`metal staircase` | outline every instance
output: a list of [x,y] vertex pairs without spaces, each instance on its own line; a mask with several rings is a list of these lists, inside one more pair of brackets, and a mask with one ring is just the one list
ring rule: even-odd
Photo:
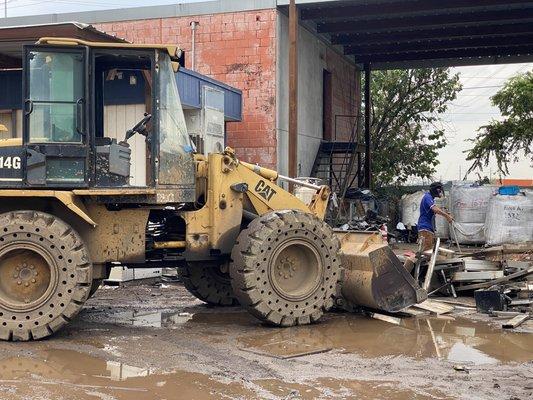
[[365,153],[365,146],[359,142],[356,126],[351,131],[349,141],[322,141],[316,156],[312,170],[311,176],[323,179],[330,187],[333,193],[336,193],[339,198],[344,198],[347,189],[354,186],[358,177],[362,173],[361,168],[362,155]]

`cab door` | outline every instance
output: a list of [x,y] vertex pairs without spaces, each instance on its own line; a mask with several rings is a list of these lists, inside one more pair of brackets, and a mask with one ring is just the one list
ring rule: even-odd
[[65,187],[86,187],[88,183],[88,124],[87,55],[88,49],[84,47],[54,47],[37,45],[24,47],[24,116],[23,139],[26,146],[25,173],[25,182],[28,186]]

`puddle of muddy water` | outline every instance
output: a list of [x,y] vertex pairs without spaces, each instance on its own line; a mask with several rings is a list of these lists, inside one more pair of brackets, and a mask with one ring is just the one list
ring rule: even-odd
[[396,390],[392,384],[384,382],[326,379],[305,383],[289,383],[276,379],[261,379],[251,382],[236,382],[222,383],[204,374],[181,371],[165,374],[155,373],[149,369],[97,358],[77,351],[52,349],[39,352],[31,357],[13,357],[0,360],[0,389],[2,400],[20,399],[89,400],[99,399],[103,400],[210,399],[289,399],[343,398],[403,400],[436,398],[432,396],[425,396],[406,390]]
[[404,318],[399,326],[353,314],[329,314],[321,323],[308,326],[288,328],[271,328],[261,325],[244,310],[227,309],[215,313],[204,310],[192,310],[195,312],[123,311],[109,312],[96,317],[103,322],[147,327],[164,328],[187,327],[189,335],[197,330],[206,334],[203,329],[206,324],[212,327],[224,328],[224,331],[211,330],[211,336],[224,335],[237,329],[236,335],[241,327],[246,327],[246,335],[240,335],[239,342],[242,350],[284,359],[333,350],[355,353],[368,357],[395,356],[405,356],[417,358],[437,358],[454,362],[480,364],[492,364],[511,361],[524,362],[533,360],[533,334],[508,332],[465,319],[446,316],[442,318]]
[[180,371],[167,374],[155,374],[149,369],[136,367],[113,361],[108,361],[70,350],[48,350],[38,353],[33,357],[14,357],[0,360],[0,388],[3,400],[24,398],[33,399],[76,399],[83,400],[87,399],[118,400],[191,399],[250,398],[254,398],[256,394],[238,383],[220,383],[203,374]]
[[489,364],[514,361],[525,362],[533,360],[533,335],[508,332],[503,332],[480,323],[474,323],[464,319],[414,318],[407,318],[398,326],[360,316],[350,315],[336,315],[328,318],[320,324],[310,326],[265,330],[261,333],[244,336],[239,339],[241,349],[281,358],[314,353],[331,349],[343,352],[356,353],[366,357],[403,356],[418,358],[437,358],[455,362],[479,364]]
[[341,380],[329,378],[315,380],[312,384],[285,383],[274,379],[266,379],[258,380],[254,382],[259,385],[270,393],[283,399],[317,399],[321,398],[340,399],[375,400],[425,400],[446,399],[439,393],[421,394],[408,390],[402,389],[398,389],[396,385],[390,382],[359,381],[355,380]]
[[251,326],[256,325],[256,320],[249,314],[239,309],[238,311],[228,310],[214,313],[203,310],[200,312],[184,312],[149,310],[108,310],[104,312],[87,312],[86,317],[95,322],[144,327],[165,328],[177,328],[182,326],[189,322],[192,324],[208,324],[212,326],[247,325]]

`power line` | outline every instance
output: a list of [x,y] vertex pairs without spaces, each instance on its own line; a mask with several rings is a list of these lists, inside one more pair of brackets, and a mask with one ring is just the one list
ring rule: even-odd
[[485,86],[477,86],[467,87],[463,87],[462,90],[478,89],[489,88],[499,88],[503,86],[504,85],[489,85]]
[[[48,3],[74,4],[73,2],[68,0],[41,0],[30,3],[10,6],[9,5],[9,9],[28,7],[30,7],[41,4]],[[125,7],[125,4],[114,3],[104,2],[106,3],[95,2],[91,0],[85,0],[81,1],[76,1],[75,4],[85,5],[90,6],[103,7],[112,6]],[[18,1],[22,1],[20,0],[8,0],[8,3]]]

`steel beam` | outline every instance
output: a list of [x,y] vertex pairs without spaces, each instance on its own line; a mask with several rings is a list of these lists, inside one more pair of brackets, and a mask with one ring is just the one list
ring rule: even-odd
[[460,11],[461,12],[469,12],[478,10],[499,9],[508,9],[511,7],[520,7],[528,2],[521,0],[509,0],[505,1],[499,0],[416,0],[408,1],[379,3],[375,4],[371,3],[363,4],[352,2],[327,2],[323,5],[311,6],[306,7],[301,10],[301,20],[322,20],[339,18],[340,19],[344,18],[349,15],[356,16],[361,19],[371,17],[380,17],[384,15],[423,13],[433,15]]
[[[291,0],[289,7],[289,111],[288,164],[289,168],[288,175],[295,178],[298,174],[298,116],[298,49],[298,10],[295,4],[295,0]],[[292,189],[292,184],[290,188]]]
[[458,49],[434,51],[422,51],[385,54],[381,53],[356,57],[356,62],[360,63],[391,62],[422,60],[431,60],[451,58],[451,59],[460,58],[495,57],[503,57],[520,55],[525,56],[533,55],[533,45],[520,45],[518,46],[511,46],[484,48]]
[[533,2],[530,2],[521,9],[513,9],[497,11],[485,11],[466,13],[448,14],[432,16],[408,15],[401,18],[397,17],[366,20],[360,20],[352,19],[348,16],[341,21],[329,22],[317,22],[317,33],[329,33],[342,32],[389,31],[400,28],[410,28],[415,30],[421,27],[448,25],[454,25],[458,26],[467,24],[491,22],[497,24],[503,21],[510,21],[514,20],[518,22],[525,17],[525,13],[530,13],[533,8]]
[[418,68],[431,68],[464,66],[485,65],[520,63],[533,62],[533,54],[529,55],[485,56],[481,56],[474,58],[450,58],[432,59],[396,61],[392,62],[377,62],[372,64],[373,70],[411,69]]
[[432,51],[441,50],[466,49],[477,49],[494,47],[498,48],[507,46],[511,43],[513,46],[522,45],[531,45],[533,48],[533,34],[525,34],[521,35],[495,36],[489,36],[474,38],[454,39],[404,43],[396,43],[381,45],[361,45],[346,46],[344,49],[345,54],[350,55],[362,56],[376,54],[385,54],[390,53],[394,54],[408,52],[426,51],[430,48]]
[[418,42],[442,39],[478,37],[488,35],[492,36],[514,34],[533,33],[533,18],[530,20],[526,20],[522,23],[516,23],[492,25],[473,25],[454,27],[442,27],[425,29],[388,32],[364,32],[358,33],[336,34],[331,35],[331,43],[337,45],[377,45],[391,43]]

